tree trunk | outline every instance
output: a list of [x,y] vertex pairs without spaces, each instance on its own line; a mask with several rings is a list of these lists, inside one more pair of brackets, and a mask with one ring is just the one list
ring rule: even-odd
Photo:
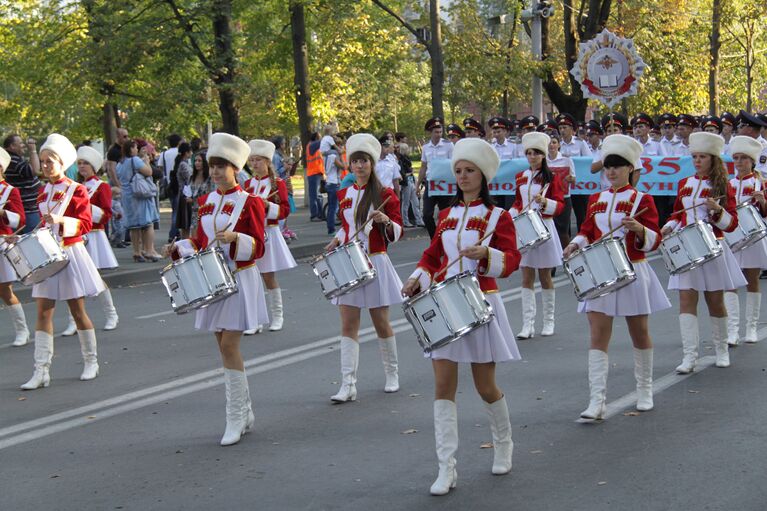
[[233,46],[232,21],[232,0],[214,0],[213,5],[214,14],[213,19],[215,58],[215,62],[219,63],[218,69],[215,70],[214,81],[219,91],[219,108],[222,118],[222,130],[233,135],[239,136],[239,110],[235,88],[236,60]]
[[430,0],[430,14],[431,40],[429,46],[429,52],[431,60],[431,73],[432,115],[435,117],[440,117],[444,119],[443,102],[444,76],[444,64],[441,37],[440,0]]
[[721,44],[720,37],[722,6],[722,0],[713,0],[712,11],[712,25],[710,39],[709,88],[709,115],[716,115],[719,109],[718,92],[719,53]]
[[117,108],[116,104],[105,102],[102,108],[102,126],[104,138],[104,147],[108,148],[112,146],[116,139],[119,118],[116,114]]
[[294,86],[296,98],[296,105],[299,121],[299,127],[302,145],[302,165],[306,166],[306,148],[311,134],[312,116],[309,82],[308,55],[306,40],[306,30],[303,3],[299,0],[291,0],[290,5],[292,42],[293,50],[294,78]]

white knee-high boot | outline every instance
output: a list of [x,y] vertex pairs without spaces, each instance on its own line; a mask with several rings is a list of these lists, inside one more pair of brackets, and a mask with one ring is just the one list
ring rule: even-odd
[[522,328],[517,335],[517,339],[528,339],[534,337],[536,309],[535,292],[533,289],[523,288],[521,289],[522,321]]
[[712,342],[714,345],[716,357],[715,367],[725,368],[730,366],[730,362],[727,339],[727,318],[711,317],[712,338]]
[[490,419],[490,424],[494,448],[494,459],[492,469],[492,473],[496,475],[501,475],[509,473],[512,467],[513,444],[511,427],[508,408],[504,395],[500,399],[492,403],[484,403]]
[[28,343],[30,335],[27,325],[24,311],[21,304],[17,303],[9,306],[9,309],[15,332],[15,338],[12,345],[17,347],[26,345]]
[[438,476],[430,488],[431,495],[445,495],[451,489],[456,487],[457,481],[456,461],[455,456],[458,446],[457,408],[455,402],[448,400],[434,400],[434,423],[436,448],[439,470]]
[[727,345],[735,346],[739,344],[739,325],[740,313],[739,298],[737,292],[724,292],[724,299],[725,305],[727,312]]
[[676,367],[676,372],[680,374],[688,374],[694,370],[695,363],[698,357],[699,343],[699,334],[698,319],[696,315],[687,313],[681,313],[679,317],[681,335],[683,351],[683,359],[680,365]]
[[555,322],[555,297],[556,293],[555,289],[542,289],[542,302],[543,324],[541,332],[541,336],[550,336],[554,334]]
[[64,337],[71,336],[75,335],[77,333],[77,329],[76,324],[72,315],[71,316],[71,312],[67,311],[68,323],[66,327],[59,335]]
[[84,364],[83,371],[79,380],[86,381],[95,379],[99,373],[99,367],[97,357],[97,341],[94,328],[87,330],[77,330]]
[[761,299],[762,298],[761,293],[757,292],[756,293],[748,292],[746,299],[746,310],[745,331],[745,335],[744,339],[746,343],[754,343],[759,342],[757,334],[757,328],[760,315]]
[[384,391],[388,393],[396,392],[399,390],[398,371],[398,360],[396,340],[395,336],[378,339],[380,351],[386,378]]
[[43,387],[48,387],[50,383],[50,370],[54,349],[53,336],[47,332],[36,330],[35,335],[34,366],[34,373],[30,380],[20,386],[22,390],[31,390]]
[[269,331],[280,331],[283,327],[283,309],[281,289],[279,288],[267,290],[267,294],[270,296],[269,307],[271,318],[271,323],[269,327]]
[[116,309],[114,305],[110,289],[106,288],[99,296],[106,319],[104,329],[106,331],[114,330],[117,327],[119,319]]
[[243,371],[224,368],[224,374],[226,397],[226,428],[223,436],[220,442],[222,446],[232,445],[238,443],[242,435],[252,427],[254,420],[250,402],[247,377]]
[[653,377],[653,348],[642,350],[634,348],[633,352],[634,356],[634,371],[636,383],[637,401],[636,409],[640,411],[647,411],[652,410],[654,406],[653,399],[653,389],[652,385]]
[[342,382],[338,393],[331,397],[332,401],[339,403],[356,400],[357,392],[356,388],[357,372],[359,360],[359,343],[348,337],[341,337],[340,348],[341,364]]
[[582,412],[580,416],[584,419],[599,420],[603,418],[605,412],[606,392],[606,385],[609,367],[608,360],[608,355],[604,351],[598,350],[590,349],[588,353],[588,375],[590,394],[590,400],[588,408]]

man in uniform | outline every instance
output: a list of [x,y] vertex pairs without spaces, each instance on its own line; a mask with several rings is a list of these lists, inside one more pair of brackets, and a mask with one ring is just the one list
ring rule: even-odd
[[659,143],[660,143],[663,154],[668,155],[672,155],[673,153],[674,142],[676,141],[675,132],[675,128],[677,121],[677,117],[674,115],[669,113],[665,113],[658,117],[658,123],[660,127],[662,137]]
[[524,158],[525,156],[523,147],[521,143],[521,139],[524,134],[536,131],[536,129],[539,124],[539,120],[535,115],[530,115],[525,117],[519,121],[519,140],[516,145],[516,149],[515,158]]
[[726,111],[721,114],[722,130],[721,134],[725,140],[725,145],[723,151],[725,154],[729,154],[729,146],[730,140],[734,133],[737,122],[735,116],[731,113]]
[[434,117],[426,122],[425,127],[425,131],[429,133],[430,140],[423,146],[422,150],[421,167],[418,178],[418,190],[424,185],[423,200],[423,208],[422,212],[425,225],[430,236],[433,237],[436,230],[436,223],[434,217],[435,206],[441,209],[449,205],[451,197],[446,196],[434,197],[429,197],[429,183],[430,179],[429,170],[429,162],[438,159],[452,159],[453,144],[442,138],[443,130],[443,120],[439,117]]
[[665,155],[662,148],[659,143],[651,139],[649,135],[651,129],[656,125],[649,115],[645,113],[639,113],[633,117],[631,123],[633,127],[634,136],[643,146],[642,156],[661,156]]
[[721,119],[718,117],[708,115],[710,116],[703,116],[701,123],[701,127],[704,132],[708,132],[716,134],[721,134],[723,127]]
[[465,134],[462,128],[458,124],[452,123],[447,125],[446,130],[446,135],[448,140],[454,145],[458,140],[465,138]]
[[574,136],[577,124],[575,119],[570,113],[562,113],[556,117],[557,130],[561,136],[560,147],[560,152],[562,156],[571,158],[580,156],[587,157],[592,156],[587,144],[582,140]]
[[[758,140],[760,132],[762,128],[767,128],[767,123],[758,116],[750,114],[742,109],[737,118],[738,122],[737,127],[739,136],[748,136]],[[763,178],[767,177],[767,147],[760,154],[759,159],[756,163],[756,169],[759,171]]]
[[675,128],[678,139],[676,143],[672,143],[673,149],[671,155],[676,156],[683,156],[690,155],[689,146],[689,137],[693,132],[694,128],[698,124],[694,116],[687,114],[680,114],[677,119],[676,127]]
[[485,133],[481,123],[477,121],[473,118],[470,117],[463,120],[463,124],[466,138],[484,138]]
[[492,139],[491,145],[493,146],[501,160],[511,159],[514,157],[515,149],[514,145],[508,141],[508,137],[510,125],[507,119],[500,117],[493,117],[488,121],[488,125],[491,131]]

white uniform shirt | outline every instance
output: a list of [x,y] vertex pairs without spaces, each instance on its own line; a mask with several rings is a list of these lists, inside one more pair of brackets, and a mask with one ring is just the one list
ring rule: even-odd
[[157,162],[157,165],[163,169],[165,178],[167,182],[170,182],[170,174],[174,167],[175,161],[178,154],[178,147],[168,149],[159,155]]
[[[453,144],[445,139],[441,139],[436,145],[431,142],[431,140],[422,146],[422,153],[421,162],[427,163],[436,159],[452,159]],[[430,179],[430,168],[427,166],[426,180]]]
[[637,140],[643,147],[642,156],[665,156],[666,154],[662,145],[648,137],[647,141],[643,142],[637,138]]
[[394,188],[393,183],[394,179],[399,179],[400,175],[400,166],[396,160],[389,159],[388,156],[393,156],[388,154],[386,158],[379,160],[375,167],[375,173],[383,187],[388,188]]
[[582,156],[587,157],[593,155],[586,142],[574,136],[573,136],[570,142],[566,142],[563,137],[560,142],[560,153],[566,157],[573,157]]
[[515,158],[516,150],[515,144],[507,140],[503,144],[499,144],[496,140],[493,140],[492,145],[501,160],[506,160]]
[[661,148],[665,155],[670,156],[674,155],[673,149],[675,147],[674,143],[677,142],[676,136],[670,140],[664,137],[658,142]]
[[671,155],[676,156],[687,156],[691,155],[689,148],[681,139],[677,142],[672,144],[673,149]]

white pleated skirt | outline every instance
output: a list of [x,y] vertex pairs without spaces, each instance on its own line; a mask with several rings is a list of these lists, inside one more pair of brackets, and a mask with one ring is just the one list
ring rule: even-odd
[[88,243],[86,245],[86,249],[91,257],[95,265],[99,269],[108,269],[117,268],[119,265],[111,246],[107,238],[105,231],[101,230],[93,230],[87,234]]
[[264,273],[275,272],[290,269],[296,267],[297,265],[278,226],[267,226],[268,237],[265,248],[264,256],[256,262],[260,272]]
[[767,269],[767,238],[762,238],[760,241],[740,251],[734,252],[734,256],[738,264],[741,269],[751,269],[756,268],[763,269]]
[[254,265],[248,268],[235,273],[238,292],[221,301],[212,304],[207,307],[196,311],[195,328],[212,332],[219,332],[223,330],[234,331],[242,331],[254,329],[260,325],[269,323],[264,291],[260,273],[257,267]]
[[703,265],[678,275],[669,276],[668,290],[677,290],[714,291],[737,289],[746,285],[746,280],[731,250],[722,238],[719,242],[722,247],[722,254],[718,257],[707,262]]
[[5,247],[3,245],[0,249],[0,283],[6,283],[18,281],[18,277],[15,271],[7,259],[2,253]]
[[666,309],[671,308],[671,304],[660,282],[648,261],[632,262],[637,277],[634,282],[616,291],[595,299],[580,302],[578,306],[578,312],[582,313],[593,312],[600,312],[612,317],[645,315],[650,314]]
[[482,326],[459,339],[449,344],[434,350],[430,353],[425,353],[425,357],[437,360],[444,359],[460,363],[475,363],[504,362],[512,360],[520,360],[521,356],[512,330],[508,319],[503,301],[498,292],[486,294],[485,298],[492,307],[496,316],[487,324]]
[[374,308],[398,304],[403,302],[401,291],[403,284],[386,253],[379,253],[369,257],[377,273],[376,277],[373,282],[344,295],[330,300],[335,305],[346,305],[361,308]]
[[560,240],[556,227],[552,218],[544,218],[543,222],[547,227],[551,234],[551,238],[541,245],[533,249],[526,251],[521,257],[520,266],[539,269],[542,268],[553,268],[561,265],[563,253]]
[[81,241],[63,249],[69,258],[69,262],[64,269],[40,283],[33,286],[32,293],[32,298],[45,298],[58,301],[67,300],[83,297],[91,297],[96,296],[105,290],[105,285],[93,261]]

